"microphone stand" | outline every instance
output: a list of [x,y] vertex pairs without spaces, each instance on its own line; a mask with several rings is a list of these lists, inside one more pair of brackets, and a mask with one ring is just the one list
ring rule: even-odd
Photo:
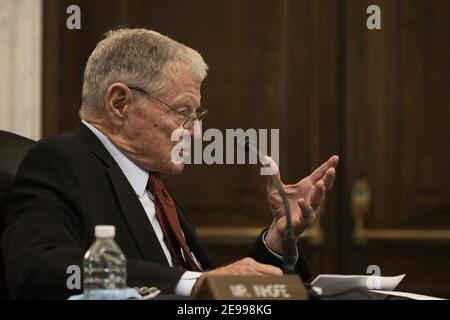
[[284,270],[285,274],[295,274],[295,268],[296,260],[295,262],[296,250],[296,238],[293,230],[292,223],[292,218],[290,209],[286,194],[284,190],[281,185],[280,181],[274,176],[276,175],[271,175],[270,178],[272,182],[278,191],[281,198],[282,198],[286,219],[286,227],[284,231],[283,247],[284,255],[284,264],[283,262]]
[[[283,246],[283,253],[284,255],[283,266],[285,274],[295,274],[295,268],[296,260],[295,262],[296,250],[296,238],[293,230],[292,223],[292,219],[291,212],[285,191],[284,190],[281,185],[281,182],[277,179],[275,175],[270,175],[270,179],[277,190],[282,200],[286,218],[286,227],[284,231]],[[257,153],[258,160],[263,167],[264,165],[261,160],[265,158],[257,149],[250,144],[248,137],[246,137],[244,144],[245,149],[247,152],[251,150]]]

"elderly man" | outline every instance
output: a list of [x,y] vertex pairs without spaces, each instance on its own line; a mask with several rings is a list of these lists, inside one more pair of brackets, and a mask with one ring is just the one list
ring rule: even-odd
[[[73,132],[43,140],[30,151],[20,166],[11,197],[8,221],[2,244],[10,293],[15,298],[65,298],[78,292],[67,288],[67,266],[82,264],[84,254],[94,239],[94,225],[114,225],[116,229],[116,241],[127,256],[128,286],[157,286],[166,294],[195,295],[206,274],[237,275],[281,275],[283,245],[282,234],[286,224],[282,202],[274,186],[269,183],[267,188],[269,204],[273,214],[273,224],[261,234],[249,251],[247,257],[232,264],[217,268],[198,239],[192,226],[182,209],[168,194],[161,179],[164,175],[177,174],[183,172],[183,164],[171,160],[171,151],[176,143],[170,139],[172,132],[182,127],[193,136],[195,124],[206,114],[200,107],[200,88],[207,72],[206,64],[197,52],[157,32],[140,29],[121,29],[110,32],[97,46],[89,58],[85,69],[80,116],[82,121]],[[317,209],[325,194],[332,186],[338,159],[335,155],[308,177],[293,185],[283,185],[289,198],[293,216],[293,224],[297,236],[314,220]],[[305,279],[310,276],[301,256],[297,255],[297,272]]]

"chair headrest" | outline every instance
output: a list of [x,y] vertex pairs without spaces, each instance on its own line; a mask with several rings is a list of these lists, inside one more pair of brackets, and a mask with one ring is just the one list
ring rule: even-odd
[[3,222],[6,212],[6,206],[12,184],[19,165],[25,155],[36,142],[32,140],[9,132],[1,131],[0,129],[0,152],[2,156],[0,158],[0,234],[3,230]]
[[35,141],[9,132],[1,131],[0,129],[0,148],[2,155],[0,158],[0,171],[10,174],[14,176],[21,161],[25,155],[31,148],[35,143]]
[[[33,140],[11,133],[0,130],[0,211],[0,237],[3,232],[6,216],[7,203],[12,185],[19,165],[25,155],[35,143]],[[6,287],[6,281],[2,254],[0,251],[0,299],[8,299],[9,297]]]

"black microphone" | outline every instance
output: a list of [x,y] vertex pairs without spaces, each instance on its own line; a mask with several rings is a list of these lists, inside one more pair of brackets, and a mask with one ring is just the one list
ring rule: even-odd
[[[284,231],[284,240],[283,244],[284,258],[283,262],[284,272],[287,274],[295,274],[296,243],[296,239],[292,225],[292,220],[291,213],[288,201],[284,190],[281,185],[281,183],[273,173],[270,177],[272,182],[276,188],[283,202],[284,209],[286,218],[286,227]],[[243,147],[246,152],[252,152],[256,153],[258,159],[257,161],[263,166],[267,165],[264,160],[265,156],[261,154],[255,146],[251,144],[248,135],[242,143]]]

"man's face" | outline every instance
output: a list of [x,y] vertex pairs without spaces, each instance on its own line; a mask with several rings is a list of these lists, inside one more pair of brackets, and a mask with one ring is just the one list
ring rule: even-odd
[[[138,95],[145,99],[139,106],[137,105],[131,107],[124,118],[123,129],[128,146],[127,150],[131,158],[139,165],[147,170],[163,174],[177,174],[182,172],[184,167],[184,163],[176,164],[171,158],[171,152],[174,147],[180,141],[171,141],[171,136],[175,129],[182,128],[185,118],[169,108],[169,107],[158,101],[133,90],[133,94]],[[188,115],[193,114],[200,105],[201,95],[200,91],[201,83],[195,80],[190,72],[185,68],[179,68],[169,72],[166,90],[161,94],[155,97],[176,109]],[[186,134],[193,135],[193,128],[186,130]]]

